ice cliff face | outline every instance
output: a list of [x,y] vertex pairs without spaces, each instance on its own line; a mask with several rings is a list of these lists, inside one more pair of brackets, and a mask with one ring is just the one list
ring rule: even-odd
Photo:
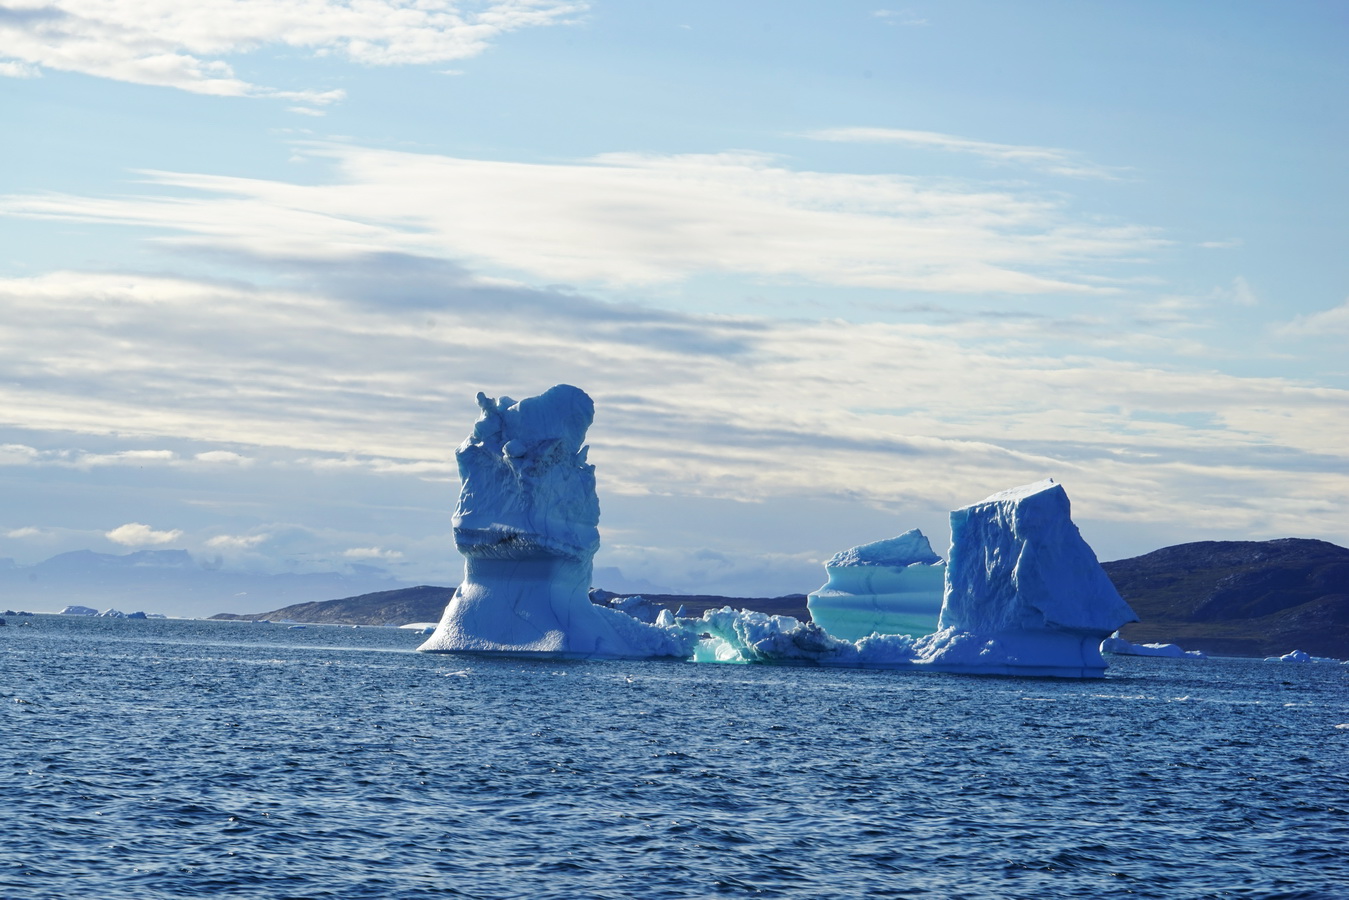
[[1031,674],[1100,675],[1106,668],[1098,647],[1117,627],[1138,619],[1118,593],[1070,517],[1070,503],[1062,486],[1048,480],[991,495],[985,501],[951,512],[952,543],[948,556],[945,592],[936,642],[945,646],[946,668]]
[[935,631],[942,602],[945,566],[920,530],[914,529],[894,538],[866,544],[838,553],[825,564],[828,582],[808,597],[807,604],[813,621],[831,635],[853,642],[873,634],[898,634],[921,635]]
[[599,509],[594,471],[583,442],[594,415],[594,403],[584,391],[569,385],[557,385],[540,395],[517,402],[506,396],[496,400],[477,394],[481,415],[456,455],[462,487],[453,521],[455,545],[465,559],[465,576],[432,636],[419,648],[424,651],[534,654],[558,657],[635,657],[691,654],[691,642],[617,611],[597,608],[588,600],[594,555],[599,546]]

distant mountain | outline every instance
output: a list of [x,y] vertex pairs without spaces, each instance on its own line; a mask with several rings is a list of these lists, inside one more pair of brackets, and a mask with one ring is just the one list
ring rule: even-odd
[[0,560],[0,604],[15,608],[55,611],[69,605],[175,615],[205,617],[224,608],[249,611],[408,586],[379,570],[363,569],[345,573],[265,574],[227,571],[211,560],[198,560],[185,550],[148,550],[119,555],[83,550],[63,553],[31,566],[15,566],[12,560]]
[[[375,625],[400,625],[418,622],[438,622],[454,591],[454,587],[419,586],[408,588],[376,592],[341,599],[296,604],[269,612],[245,614],[220,613],[211,619],[284,621],[318,624]],[[777,615],[790,615],[809,622],[805,594],[774,598],[738,598],[704,595],[663,595],[643,594],[646,598],[674,612],[684,608],[689,615],[698,616],[706,609],[728,606],[739,609],[750,609]],[[592,598],[598,600],[632,595],[592,590]]]
[[1121,636],[1134,643],[1166,642],[1215,655],[1258,657],[1281,655],[1297,648],[1318,656],[1349,660],[1349,550],[1324,541],[1290,538],[1263,542],[1195,542],[1168,547],[1134,558],[1104,563],[1103,568],[1142,621],[1123,627]]
[[224,613],[213,615],[212,619],[255,621],[291,621],[299,623],[361,625],[400,625],[422,622],[438,622],[456,588],[425,585],[370,593],[341,599],[295,604],[267,613],[239,614]]

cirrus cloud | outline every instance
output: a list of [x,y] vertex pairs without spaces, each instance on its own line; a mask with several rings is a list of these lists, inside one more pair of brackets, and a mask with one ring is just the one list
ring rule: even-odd
[[377,252],[461,260],[488,274],[607,287],[626,287],[678,282],[702,275],[734,275],[763,281],[964,294],[1110,293],[1105,270],[1146,257],[1165,243],[1152,228],[1076,215],[1060,196],[963,181],[892,174],[868,175],[795,170],[770,155],[746,152],[673,155],[611,153],[571,163],[499,162],[328,144],[305,146],[306,153],[332,162],[334,174],[323,183],[306,184],[198,174],[146,172],[151,191],[136,197],[87,197],[53,194],[0,196],[0,214],[155,229],[165,243],[241,251],[260,258],[340,260]]
[[824,129],[806,133],[805,137],[821,141],[855,143],[889,143],[978,156],[991,163],[1020,165],[1054,174],[1078,178],[1119,179],[1123,170],[1099,165],[1085,160],[1078,153],[1060,148],[1000,143],[976,140],[943,133],[920,130],[855,126]]

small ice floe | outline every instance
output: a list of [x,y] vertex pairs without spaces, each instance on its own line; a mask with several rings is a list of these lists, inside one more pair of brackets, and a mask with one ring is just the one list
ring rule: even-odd
[[468,677],[471,673],[471,669],[464,669],[451,672],[442,673],[444,677]]

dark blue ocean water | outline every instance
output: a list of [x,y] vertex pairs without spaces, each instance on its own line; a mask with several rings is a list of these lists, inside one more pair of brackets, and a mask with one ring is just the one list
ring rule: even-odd
[[44,616],[0,628],[0,898],[676,898],[1209,898],[1349,898],[1349,689],[1349,665],[1117,658],[1104,679],[1084,682],[657,662],[543,662],[416,654],[421,637],[408,631],[176,621],[98,620]]

